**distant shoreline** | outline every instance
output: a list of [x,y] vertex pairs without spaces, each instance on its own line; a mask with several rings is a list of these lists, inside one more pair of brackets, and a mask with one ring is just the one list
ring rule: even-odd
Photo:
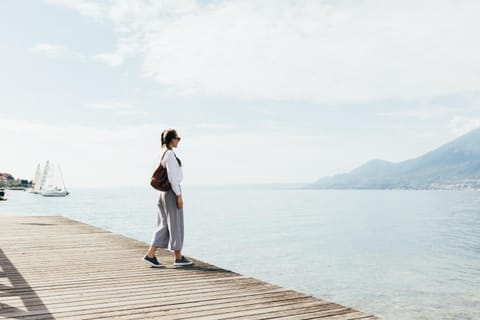
[[[195,184],[185,185],[182,187],[186,189],[197,190],[201,189],[208,190],[220,190],[224,189],[233,190],[307,190],[330,191],[458,191],[480,191],[480,188],[320,188],[310,185],[312,184],[299,184],[293,183],[291,184],[214,184],[210,185],[202,184]],[[77,190],[94,189],[98,190],[119,189],[128,189],[128,188],[149,190],[155,193],[157,192],[148,185],[143,186],[139,185],[127,185],[123,186],[75,186],[68,188],[71,190]],[[23,191],[21,190],[11,190],[14,191]]]

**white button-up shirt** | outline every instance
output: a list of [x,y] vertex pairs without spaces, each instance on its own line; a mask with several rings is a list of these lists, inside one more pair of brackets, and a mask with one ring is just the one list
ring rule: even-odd
[[180,183],[182,182],[183,178],[182,168],[178,164],[175,154],[172,150],[168,150],[165,155],[162,161],[164,166],[167,170],[168,176],[169,181],[173,190],[177,196],[181,194],[181,188]]

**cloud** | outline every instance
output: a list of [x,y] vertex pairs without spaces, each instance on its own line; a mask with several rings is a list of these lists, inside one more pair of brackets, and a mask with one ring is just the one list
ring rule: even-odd
[[130,57],[134,57],[138,55],[142,50],[142,42],[136,34],[131,37],[133,38],[127,37],[118,41],[116,50],[112,52],[107,52],[101,53],[94,55],[93,59],[99,61],[105,62],[113,67],[117,67],[123,65],[126,59]]
[[45,0],[46,2],[57,5],[65,6],[75,10],[81,14],[87,16],[98,17],[102,17],[105,13],[103,12],[106,8],[101,4],[94,1],[82,0]]
[[145,115],[145,112],[140,111],[134,106],[128,103],[116,101],[104,101],[100,102],[96,102],[88,104],[84,107],[91,109],[94,109],[103,111],[107,111],[111,112],[116,115],[126,116],[135,115]]
[[434,133],[430,132],[422,132],[424,133],[420,133],[416,135],[417,138],[422,139],[433,139],[437,136]]
[[94,60],[102,61],[107,63],[114,67],[122,65],[124,61],[124,57],[123,54],[119,53],[101,53],[103,54],[98,54],[93,57]]
[[273,107],[251,106],[247,108],[249,111],[257,113],[263,116],[271,117],[276,115],[279,113],[273,109],[276,109]]
[[225,124],[217,123],[211,123],[204,122],[194,125],[195,128],[202,129],[206,129],[219,130],[223,131],[224,130],[228,130],[237,128],[237,126]]
[[96,58],[118,67],[129,57],[138,56],[143,60],[143,73],[176,94],[187,95],[222,96],[250,99],[299,99],[325,103],[356,102],[398,98],[418,98],[480,90],[479,75],[475,67],[480,64],[480,43],[475,41],[480,24],[476,14],[480,9],[480,3],[475,1],[405,1],[401,2],[372,0],[362,1],[326,1],[306,0],[294,2],[287,0],[264,1],[244,0],[206,2],[196,1],[123,1],[101,2],[57,0],[53,3],[69,6],[82,14],[105,19],[113,23],[118,36],[118,44],[116,50],[98,54]]
[[453,135],[458,136],[465,134],[477,128],[480,128],[480,118],[469,117],[461,116],[455,116],[450,122],[448,126]]
[[71,50],[65,46],[58,44],[44,43],[40,43],[33,47],[28,49],[31,53],[47,57],[54,58],[66,57],[70,57],[84,61],[88,60],[90,58],[85,55],[81,53],[75,52]]
[[424,106],[420,105],[416,108],[409,107],[394,111],[382,112],[378,114],[380,116],[398,119],[408,119],[429,120],[435,118],[439,118],[447,115],[452,112],[456,110],[456,108],[436,105]]
[[87,108],[105,110],[129,110],[134,109],[134,106],[128,103],[122,102],[108,101],[105,101],[101,102],[97,102],[91,103],[86,105]]
[[45,43],[41,43],[29,49],[30,52],[37,54],[46,55],[46,56],[55,57],[65,56],[68,52],[68,49],[64,46],[55,44]]

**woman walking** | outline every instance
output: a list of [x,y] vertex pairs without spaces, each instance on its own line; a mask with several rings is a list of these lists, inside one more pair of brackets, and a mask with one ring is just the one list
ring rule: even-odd
[[183,256],[181,252],[183,245],[184,233],[183,201],[181,188],[180,184],[183,178],[181,161],[176,156],[172,149],[177,147],[181,138],[179,137],[174,129],[167,129],[163,131],[161,139],[162,149],[162,154],[161,163],[166,169],[171,188],[167,191],[160,191],[158,206],[157,226],[154,232],[152,242],[150,247],[143,259],[147,263],[153,267],[162,267],[155,255],[157,248],[169,248],[174,252],[175,257],[174,266],[181,266],[191,265],[192,261]]

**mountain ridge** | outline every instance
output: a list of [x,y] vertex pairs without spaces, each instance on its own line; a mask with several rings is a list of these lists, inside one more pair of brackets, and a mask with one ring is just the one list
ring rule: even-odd
[[456,189],[471,189],[480,190],[480,127],[441,146],[415,158],[396,163],[378,159],[371,160],[349,172],[319,179],[306,188],[323,189]]

